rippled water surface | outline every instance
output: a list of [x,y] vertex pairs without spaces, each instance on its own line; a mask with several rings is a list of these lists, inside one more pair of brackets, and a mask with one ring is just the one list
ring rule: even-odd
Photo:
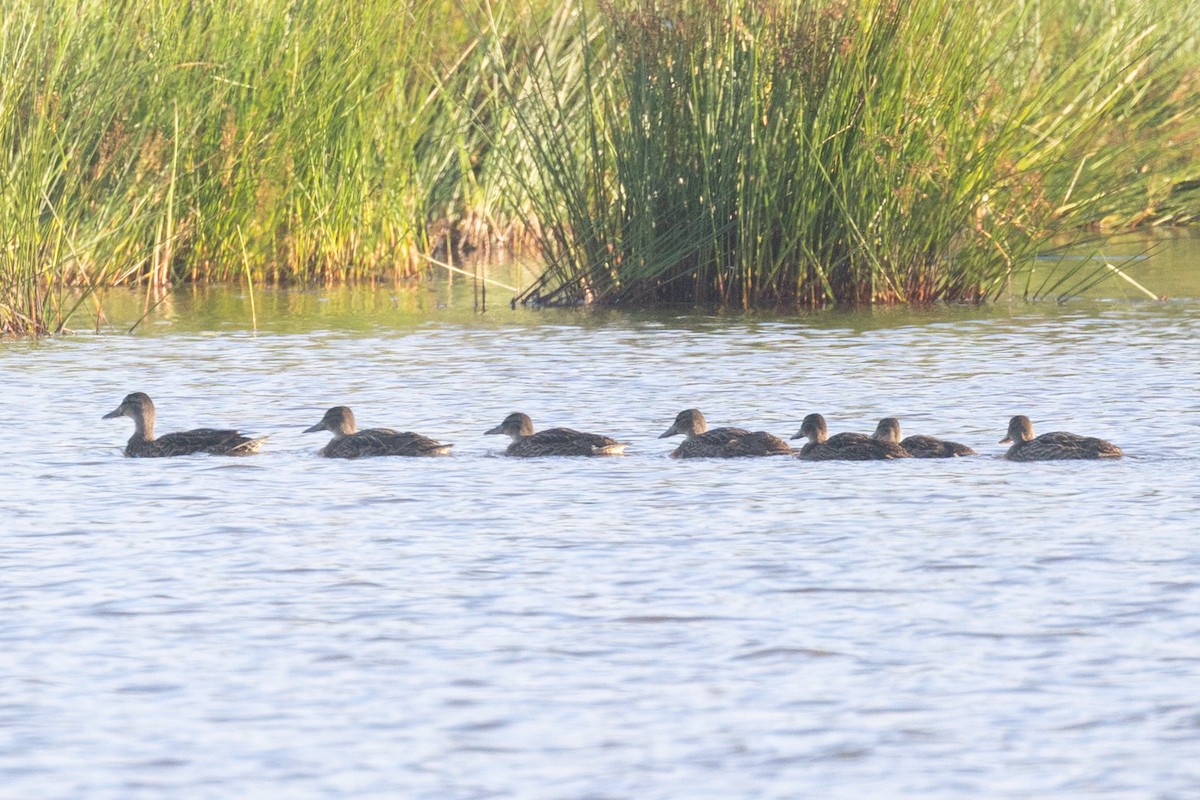
[[[246,330],[240,295],[206,317],[211,300],[183,294],[131,336],[115,332],[0,345],[0,407],[10,435],[0,472],[0,795],[13,797],[778,798],[815,797],[1185,797],[1200,787],[1200,359],[1200,304],[1117,302],[788,318],[573,314],[421,308],[348,294],[259,295],[257,335]],[[823,411],[835,430],[870,430],[881,415],[898,415],[908,431],[941,435],[974,445],[980,458],[871,464],[804,463],[788,459],[675,462],[658,434],[691,405],[719,423],[792,434],[806,412]],[[272,438],[255,458],[122,459],[131,421],[99,419],[133,389],[157,400],[160,432],[223,423]],[[414,429],[457,445],[448,459],[329,461],[314,456],[326,434],[301,434],[333,404],[350,404],[362,425]],[[542,426],[565,425],[612,434],[632,444],[626,458],[513,461],[497,456],[504,442],[480,434],[518,408]],[[1010,464],[998,458],[1007,418],[1026,412],[1043,431],[1063,429],[1114,439],[1130,456],[1117,463]]]

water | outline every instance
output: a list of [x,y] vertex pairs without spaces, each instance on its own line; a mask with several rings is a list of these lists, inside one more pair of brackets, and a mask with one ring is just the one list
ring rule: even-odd
[[[472,311],[470,304],[421,287],[386,293],[259,293],[253,335],[241,294],[180,292],[133,336],[108,333],[0,345],[0,410],[11,431],[0,479],[0,797],[277,797],[538,798],[1185,797],[1200,784],[1200,553],[1197,549],[1200,304],[1186,298],[1163,304],[1124,301],[775,318]],[[941,435],[975,446],[981,458],[872,464],[672,461],[658,434],[691,405],[719,423],[792,434],[808,411],[825,412],[834,430],[870,430],[883,415],[900,416],[907,432]],[[224,423],[273,438],[252,458],[121,459],[130,420],[99,420],[133,389],[156,398],[161,431]],[[393,425],[457,443],[452,458],[331,462],[313,455],[327,436],[299,432],[342,402],[367,426]],[[480,434],[519,408],[540,426],[567,425],[614,435],[632,444],[624,459],[514,461],[496,456],[504,442]],[[1009,415],[1027,412],[1041,431],[1064,429],[1114,439],[1130,456],[1117,463],[1010,464],[998,458]]]

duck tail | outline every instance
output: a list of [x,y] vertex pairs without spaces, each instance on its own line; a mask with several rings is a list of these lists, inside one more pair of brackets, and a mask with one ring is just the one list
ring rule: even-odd
[[269,435],[255,438],[251,438],[239,443],[228,452],[233,455],[248,455],[257,453],[263,442],[270,438]]

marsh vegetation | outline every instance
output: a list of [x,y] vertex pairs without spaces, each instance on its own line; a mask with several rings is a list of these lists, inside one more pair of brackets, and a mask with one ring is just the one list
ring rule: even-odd
[[129,282],[152,288],[183,281],[300,283],[399,280],[457,259],[464,251],[537,253],[546,268],[517,298],[532,303],[642,305],[679,302],[755,306],[987,300],[1003,293],[1057,293],[1091,279],[1083,265],[1047,288],[1022,285],[1020,268],[1056,234],[1186,219],[1196,212],[1200,48],[1195,41],[1196,2],[1027,2],[998,8],[982,2],[864,0],[560,3],[332,0],[243,4],[11,0],[0,22],[0,294],[0,330],[25,334],[59,330],[104,286]]

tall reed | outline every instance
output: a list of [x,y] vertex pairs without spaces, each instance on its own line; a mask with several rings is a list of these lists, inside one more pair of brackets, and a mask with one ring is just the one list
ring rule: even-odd
[[144,282],[151,291],[184,280],[307,282],[394,280],[426,269],[425,258],[463,243],[508,248],[532,241],[547,260],[546,272],[520,298],[539,302],[635,304],[700,301],[743,306],[984,299],[1005,293],[1058,294],[1093,278],[1081,270],[1034,284],[1020,267],[1055,231],[1188,214],[1179,186],[1200,185],[1200,46],[1193,31],[1200,0],[1030,0],[998,6],[978,0],[784,0],[629,0],[593,3],[580,0],[264,0],[253,2],[110,0],[7,0],[0,18],[0,304],[0,332],[58,331],[93,301],[88,292],[110,283]]
[[441,65],[455,65],[469,38],[465,26],[451,23],[453,3],[435,0],[399,4],[378,0],[310,0],[225,3],[201,0],[159,4],[135,0],[9,0],[0,24],[0,151],[5,155],[0,180],[0,321],[12,330],[54,330],[70,315],[68,284],[87,287],[133,279],[159,285],[186,279],[235,280],[250,272],[254,280],[333,280],[395,278],[418,270],[417,254],[426,249],[429,212],[440,205],[434,192],[453,193],[437,173],[446,159],[437,148],[472,146],[444,138],[442,130],[474,131],[439,95]]
[[628,304],[691,302],[749,305],[983,300],[1012,290],[1015,273],[1054,231],[1145,206],[1146,172],[1123,171],[1167,142],[1166,128],[1196,110],[1197,97],[1166,89],[1197,61],[1179,57],[1192,28],[1155,24],[1156,9],[1118,0],[1098,11],[1055,0],[998,6],[978,0],[937,0],[909,5],[887,0],[771,3],[748,0],[603,3],[595,16],[577,8],[574,32],[539,31],[517,57],[537,64],[538,79],[508,99],[518,111],[527,149],[539,165],[525,180],[550,263],[543,277],[520,298],[527,302]]

